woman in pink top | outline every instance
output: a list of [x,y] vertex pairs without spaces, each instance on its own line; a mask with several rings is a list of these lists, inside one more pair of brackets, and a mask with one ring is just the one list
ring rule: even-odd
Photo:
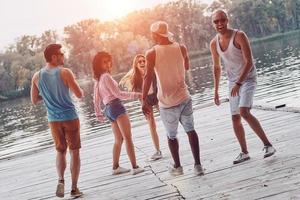
[[94,104],[96,116],[100,122],[104,122],[104,118],[101,109],[100,104],[103,103],[104,107],[104,114],[107,119],[111,122],[111,126],[114,134],[115,140],[113,151],[113,167],[112,174],[114,175],[129,172],[130,170],[119,166],[119,160],[121,151],[121,147],[124,139],[126,146],[126,150],[132,166],[132,171],[130,172],[134,175],[145,170],[136,164],[136,160],[133,142],[132,142],[130,121],[125,109],[121,101],[121,100],[134,99],[141,98],[141,93],[120,91],[117,83],[110,74],[110,70],[112,66],[112,58],[110,54],[106,52],[102,51],[97,53],[94,58],[92,63],[93,69],[94,78],[96,81],[94,87]]
[[[145,56],[141,54],[137,54],[133,60],[132,68],[121,80],[119,84],[124,87],[126,87],[129,91],[140,92],[142,91],[143,82],[143,78],[145,73]],[[147,103],[151,106],[150,109],[150,113],[146,116],[149,126],[152,139],[154,145],[156,150],[154,154],[149,158],[152,160],[157,160],[162,158],[162,154],[160,150],[159,138],[156,129],[156,124],[153,113],[153,107],[156,107],[158,110],[157,88],[155,75],[152,84],[152,86],[146,99]]]

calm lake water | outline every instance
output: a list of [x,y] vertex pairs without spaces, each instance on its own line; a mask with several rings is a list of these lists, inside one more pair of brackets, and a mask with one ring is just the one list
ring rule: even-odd
[[[288,106],[300,108],[300,37],[288,38],[278,39],[274,41],[262,42],[252,45],[253,55],[255,59],[258,73],[258,85],[255,97],[254,103],[258,104],[262,103],[271,105],[284,104]],[[53,144],[51,135],[48,128],[45,108],[41,105],[34,107],[31,103],[29,97],[21,99],[0,103],[0,160],[13,156],[18,156],[42,150],[42,149],[52,147]],[[192,96],[194,105],[202,104],[213,101],[213,78],[210,57],[191,60],[191,68],[187,74],[187,83]],[[96,120],[94,114],[92,100],[92,82],[81,84],[85,91],[86,97],[82,100],[76,100],[75,102],[81,121],[81,130],[82,138],[98,137],[104,134],[110,134],[109,128],[109,124],[99,124]],[[141,112],[140,104],[137,100],[132,102],[126,102],[125,105],[130,115],[133,126],[140,123],[145,122],[144,118]],[[227,97],[227,81],[223,70],[220,91],[222,99]]]

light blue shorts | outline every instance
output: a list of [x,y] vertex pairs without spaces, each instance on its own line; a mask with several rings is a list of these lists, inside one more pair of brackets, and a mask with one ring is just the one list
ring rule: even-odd
[[176,138],[178,126],[179,122],[180,122],[184,129],[187,133],[194,130],[194,124],[193,113],[192,102],[191,98],[189,98],[177,106],[176,106],[168,108],[164,108],[160,107],[160,116],[166,130],[168,138],[172,139]]
[[231,91],[235,84],[236,83],[229,83],[229,99],[230,105],[231,115],[235,115],[240,114],[240,107],[244,107],[251,108],[253,104],[253,100],[254,94],[256,87],[257,83],[254,81],[247,81],[249,82],[244,82],[240,88],[239,93],[237,96],[233,97],[231,95]]

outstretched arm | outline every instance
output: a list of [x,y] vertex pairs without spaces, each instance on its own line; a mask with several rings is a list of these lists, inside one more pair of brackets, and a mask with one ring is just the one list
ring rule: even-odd
[[103,76],[103,80],[102,84],[105,84],[108,89],[112,95],[116,97],[117,98],[124,100],[127,100],[141,98],[141,93],[137,92],[135,92],[121,91],[119,87],[118,86],[117,82],[110,76],[112,75],[104,74],[106,75],[101,75]]
[[30,91],[31,96],[31,100],[34,105],[38,104],[41,100],[42,102],[42,98],[39,94],[38,86],[39,72],[36,72],[33,77],[31,83],[31,93]]
[[212,57],[213,65],[214,84],[214,89],[215,87],[214,94],[214,101],[216,105],[220,105],[219,94],[219,85],[221,74],[220,56],[219,55],[217,51],[216,40],[216,38],[212,40],[210,44],[210,49]]

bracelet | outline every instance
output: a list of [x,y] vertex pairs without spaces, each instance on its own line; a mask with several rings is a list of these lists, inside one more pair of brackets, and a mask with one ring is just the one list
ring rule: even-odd
[[242,86],[242,84],[238,82],[235,82],[236,85],[241,86]]

